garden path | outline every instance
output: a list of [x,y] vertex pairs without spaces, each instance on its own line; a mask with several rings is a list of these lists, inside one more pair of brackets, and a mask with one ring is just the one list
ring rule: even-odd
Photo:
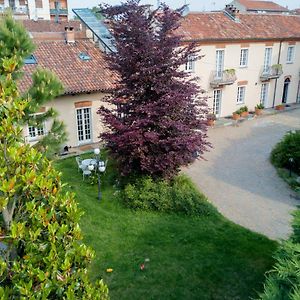
[[184,171],[190,176],[195,183],[218,209],[222,214],[234,222],[274,239],[286,238],[291,232],[290,222],[291,218],[290,212],[298,205],[300,205],[300,200],[293,199],[293,193],[286,183],[278,176],[276,171],[269,161],[269,156],[272,149],[288,130],[300,129],[300,108],[283,113],[259,118],[241,123],[237,127],[230,126],[208,130],[209,139],[214,148],[203,156],[208,160],[198,160]]

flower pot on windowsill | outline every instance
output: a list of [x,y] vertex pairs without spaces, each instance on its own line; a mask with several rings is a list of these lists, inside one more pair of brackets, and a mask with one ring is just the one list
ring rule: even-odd
[[240,118],[240,114],[236,113],[233,113],[232,115],[232,119],[235,120],[241,119]]
[[281,104],[274,107],[276,108],[274,109],[279,110],[284,110],[285,108],[285,106]]

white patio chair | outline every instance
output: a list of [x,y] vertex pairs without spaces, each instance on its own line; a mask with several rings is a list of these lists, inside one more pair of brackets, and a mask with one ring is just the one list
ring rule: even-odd
[[78,156],[75,157],[78,167],[78,173],[81,169],[83,171],[84,166],[82,164],[82,159]]

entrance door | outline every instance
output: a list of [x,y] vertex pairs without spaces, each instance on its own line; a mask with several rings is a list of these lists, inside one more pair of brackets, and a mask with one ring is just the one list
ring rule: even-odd
[[284,83],[283,94],[282,99],[282,103],[287,103],[288,94],[288,90],[290,82],[290,79],[288,78],[286,79],[285,79]]
[[77,128],[78,138],[79,144],[91,142],[91,108],[83,108],[81,109],[77,109]]

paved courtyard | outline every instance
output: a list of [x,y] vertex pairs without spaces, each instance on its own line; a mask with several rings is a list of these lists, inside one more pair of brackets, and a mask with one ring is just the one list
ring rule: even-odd
[[300,109],[290,111],[243,122],[236,127],[231,126],[213,129],[209,129],[209,139],[213,146],[210,152],[205,154],[206,161],[202,160],[196,162],[185,171],[214,204],[224,216],[236,223],[274,239],[286,238],[291,231],[290,223],[291,219],[290,213],[300,202],[292,197],[293,193],[284,181],[278,177],[276,171],[269,161],[269,154],[273,147],[289,129],[300,129]]

